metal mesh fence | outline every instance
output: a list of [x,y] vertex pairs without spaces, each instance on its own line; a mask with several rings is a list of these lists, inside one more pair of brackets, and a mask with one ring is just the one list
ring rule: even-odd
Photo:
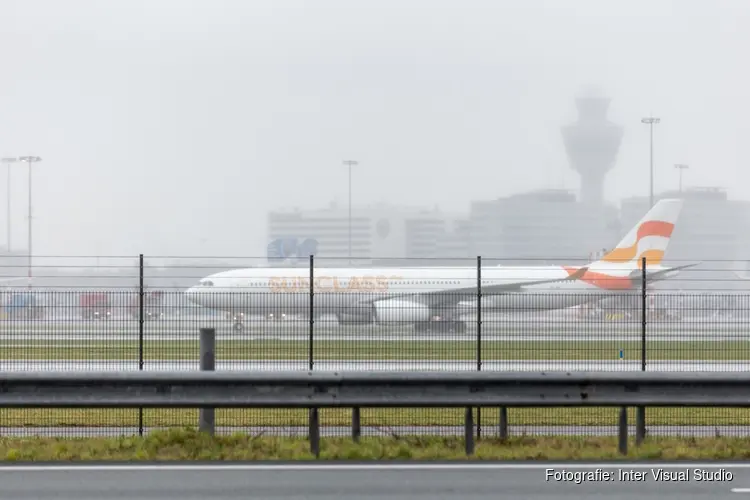
[[[738,265],[710,261],[669,276],[641,272],[587,274],[569,279],[584,262],[563,266],[536,262],[514,267],[489,259],[472,259],[438,267],[427,262],[375,266],[368,271],[336,268],[321,259],[283,269],[267,269],[264,260],[237,259],[223,264],[165,262],[138,257],[103,258],[83,265],[70,258],[36,258],[32,281],[27,283],[23,266],[4,266],[0,337],[0,370],[198,370],[199,327],[215,327],[217,370],[584,370],[745,370],[750,356],[750,291]],[[199,410],[0,410],[0,434],[84,436],[135,434],[154,428],[197,426]],[[618,409],[549,409],[509,408],[507,414],[510,434],[615,435]],[[646,417],[649,435],[747,435],[750,411],[741,409],[668,408],[648,410]],[[361,409],[362,435],[461,434],[464,414],[462,409]],[[218,432],[248,432],[267,435],[306,435],[308,418],[307,410],[216,410]],[[324,409],[320,414],[323,435],[350,435],[351,410]],[[483,437],[498,433],[501,409],[482,409],[474,418]]]

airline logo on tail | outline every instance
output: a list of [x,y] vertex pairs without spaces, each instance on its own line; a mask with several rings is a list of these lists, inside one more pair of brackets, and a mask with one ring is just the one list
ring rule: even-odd
[[676,224],[672,222],[658,220],[644,221],[638,226],[634,235],[632,231],[617,247],[602,258],[600,262],[621,263],[628,263],[640,265],[645,256],[647,265],[659,265],[663,259],[673,231]]
[[[641,268],[641,261],[645,256],[647,267],[660,265],[664,257],[683,204],[682,200],[676,199],[660,200],[618,244],[613,250],[607,253],[599,260],[591,264],[588,270],[580,280],[603,289],[628,289],[634,286],[630,276],[633,271]],[[567,274],[572,274],[578,268],[566,267]]]

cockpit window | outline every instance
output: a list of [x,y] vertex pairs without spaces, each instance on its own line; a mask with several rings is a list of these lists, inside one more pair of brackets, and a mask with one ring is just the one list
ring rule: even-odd
[[214,286],[214,283],[210,280],[204,280],[200,282],[200,286],[206,287],[210,287]]

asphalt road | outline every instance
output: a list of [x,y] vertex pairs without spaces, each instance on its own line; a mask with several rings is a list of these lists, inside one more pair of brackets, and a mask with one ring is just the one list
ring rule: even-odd
[[[127,436],[135,436],[139,432],[136,426],[126,427],[0,427],[0,437],[65,437],[69,438],[88,437],[97,438]],[[613,415],[613,425],[607,426],[558,425],[554,426],[532,425],[509,425],[510,436],[528,435],[547,436],[617,436],[618,430]],[[647,430],[649,436],[678,437],[746,437],[750,435],[750,426],[741,425],[693,426],[660,426],[648,425]],[[464,426],[362,426],[361,431],[362,436],[383,437],[417,435],[448,436],[463,437]],[[217,426],[217,434],[226,434],[241,433],[262,436],[306,437],[309,429],[305,426],[261,426],[227,427]],[[351,435],[351,427],[343,426],[321,426],[321,437],[345,437]],[[482,425],[481,432],[484,438],[498,435],[498,425]],[[635,426],[631,425],[629,429],[629,436],[635,436]],[[161,428],[146,427],[143,432],[147,433]]]
[[[109,469],[105,466],[64,466],[0,467],[0,499],[100,500],[117,499],[159,500],[170,499],[181,500],[219,498],[224,500],[271,499],[369,500],[382,499],[417,500],[522,498],[526,500],[568,498],[661,500],[666,497],[684,500],[750,497],[750,468],[726,464],[559,464],[465,463],[443,464],[398,464],[376,463],[358,465],[317,463],[312,465],[286,464],[146,466],[124,465]],[[687,480],[664,481],[654,479],[653,474],[660,469],[687,473]],[[696,480],[695,471],[716,475],[717,481]],[[624,479],[622,472],[643,472],[642,478]]]

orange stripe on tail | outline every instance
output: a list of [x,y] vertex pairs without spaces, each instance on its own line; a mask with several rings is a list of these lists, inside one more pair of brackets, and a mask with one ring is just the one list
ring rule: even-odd
[[[601,261],[621,263],[629,262],[638,257],[637,252],[637,248],[639,243],[643,238],[651,236],[657,236],[669,238],[674,230],[674,224],[662,221],[647,221],[639,226],[635,243],[632,246],[616,248],[603,257]],[[662,250],[652,249],[644,252],[640,257],[646,256],[648,264],[658,265],[663,258],[665,252]]]
[[674,224],[662,221],[646,221],[638,228],[637,237],[637,241],[639,241],[643,238],[649,236],[660,236],[670,238],[674,229]]

